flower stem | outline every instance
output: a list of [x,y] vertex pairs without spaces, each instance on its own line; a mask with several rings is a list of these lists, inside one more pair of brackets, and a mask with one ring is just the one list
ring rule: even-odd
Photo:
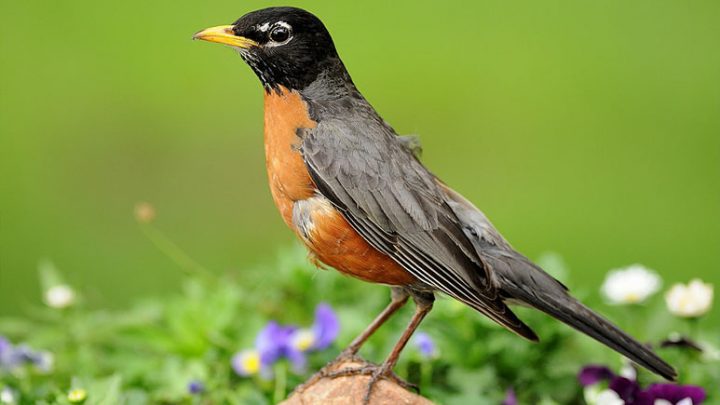
[[422,361],[420,364],[420,371],[421,375],[420,382],[420,387],[431,387],[432,372],[433,370],[432,363],[428,361]]
[[195,261],[160,230],[150,224],[140,224],[142,231],[151,242],[164,254],[179,266],[186,275],[190,276],[195,275],[195,276],[210,277],[212,273]]
[[273,403],[280,403],[284,399],[286,395],[287,383],[287,364],[284,362],[278,362],[275,367],[275,380],[273,398]]
[[692,340],[696,340],[698,339],[699,329],[699,317],[690,317],[692,318],[687,318],[688,332],[688,337]]

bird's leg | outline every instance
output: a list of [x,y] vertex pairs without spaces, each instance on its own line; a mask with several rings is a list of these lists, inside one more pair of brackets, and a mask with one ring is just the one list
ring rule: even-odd
[[363,404],[368,404],[370,400],[374,386],[382,379],[388,379],[405,388],[417,388],[417,387],[400,379],[392,370],[398,360],[400,354],[419,325],[432,308],[434,300],[433,293],[428,293],[412,292],[416,307],[415,313],[398,341],[384,362],[379,366],[371,365],[355,368],[348,368],[329,373],[325,376],[332,378],[356,375],[369,375],[370,379],[368,383],[366,394],[363,400]]
[[389,378],[405,388],[413,387],[417,390],[417,386],[413,386],[397,377],[392,370],[398,361],[400,353],[405,347],[411,337],[422,321],[432,308],[435,296],[431,293],[414,293],[413,296],[416,306],[415,312],[408,325],[398,341],[386,359],[377,371],[373,373],[369,382],[364,400],[365,404],[369,403],[372,393],[373,388],[378,381],[384,378]]
[[308,387],[320,379],[332,375],[330,371],[334,365],[347,361],[357,360],[356,355],[360,348],[377,329],[385,323],[390,317],[407,303],[410,294],[402,287],[391,287],[391,301],[375,319],[351,342],[349,346],[340,353],[334,360],[329,363],[304,383],[296,388],[294,392],[302,392]]
[[353,340],[347,348],[343,350],[334,363],[344,360],[353,359],[361,347],[368,339],[381,326],[396,312],[405,305],[409,297],[409,293],[404,288],[398,287],[391,287],[391,301],[379,315],[372,321],[370,325]]

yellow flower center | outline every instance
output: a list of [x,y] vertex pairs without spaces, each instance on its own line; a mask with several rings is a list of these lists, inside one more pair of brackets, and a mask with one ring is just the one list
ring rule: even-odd
[[310,349],[314,345],[315,341],[315,334],[310,330],[304,329],[298,331],[295,336],[292,343],[295,348],[300,351],[306,351]]
[[630,293],[628,293],[625,297],[625,301],[628,303],[638,303],[641,299],[641,298],[638,293],[632,292]]
[[678,307],[681,313],[682,312],[688,312],[689,308],[693,303],[693,297],[689,294],[688,294],[686,290],[686,294],[682,295],[678,303]]
[[79,403],[84,401],[87,397],[87,391],[81,388],[78,388],[70,390],[67,397],[69,402],[74,403]]
[[253,351],[247,353],[241,360],[242,367],[247,373],[251,374],[255,374],[259,372],[261,363],[260,360],[260,356],[257,351]]

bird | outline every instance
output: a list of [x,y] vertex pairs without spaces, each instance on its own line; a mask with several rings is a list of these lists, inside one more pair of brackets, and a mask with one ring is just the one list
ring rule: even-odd
[[383,364],[337,371],[335,375],[371,375],[364,402],[369,402],[374,384],[381,379],[400,380],[392,371],[405,345],[432,307],[436,294],[441,293],[465,304],[528,341],[539,341],[538,335],[511,310],[511,304],[535,308],[580,331],[665,379],[674,380],[678,373],[650,349],[570,295],[567,287],[513,248],[476,206],[433,174],[418,158],[416,138],[398,135],[359,91],[339,56],[329,32],[317,16],[300,8],[272,7],[249,12],[231,24],[212,27],[196,33],[193,38],[227,45],[235,49],[260,80],[264,91],[264,142],[267,174],[272,197],[284,221],[308,249],[311,261],[367,282],[390,286],[391,302],[341,354],[337,359],[353,358],[370,336],[412,297],[416,311]]

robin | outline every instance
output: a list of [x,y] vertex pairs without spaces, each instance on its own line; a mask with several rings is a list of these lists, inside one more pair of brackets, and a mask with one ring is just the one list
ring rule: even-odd
[[412,334],[432,307],[435,292],[441,292],[466,304],[516,334],[534,342],[539,337],[511,311],[507,304],[519,304],[536,308],[586,334],[665,379],[674,380],[677,372],[648,348],[568,294],[568,288],[512,248],[478,208],[431,173],[417,158],[413,138],[399,137],[356,88],[322,22],[312,14],[299,8],[279,7],[249,12],[231,25],[218,26],[198,32],[193,38],[228,45],[235,49],[256,74],[264,87],[264,134],[266,163],[271,193],[283,219],[307,247],[314,262],[330,266],[347,275],[391,287],[391,302],[338,358],[352,358],[373,332],[412,297],[416,305],[414,316],[382,365],[341,371],[335,375],[366,374],[372,375],[365,400],[369,401],[373,384],[381,378],[397,379],[392,370]]

